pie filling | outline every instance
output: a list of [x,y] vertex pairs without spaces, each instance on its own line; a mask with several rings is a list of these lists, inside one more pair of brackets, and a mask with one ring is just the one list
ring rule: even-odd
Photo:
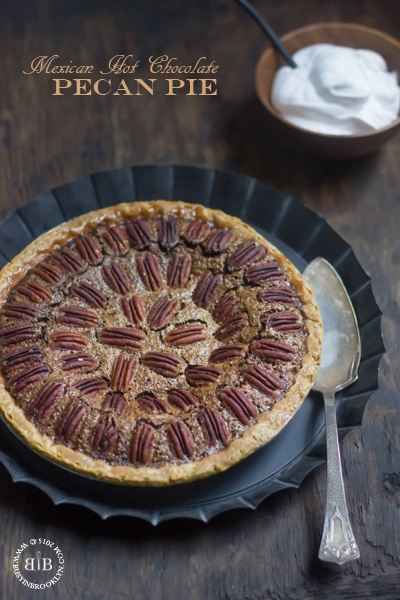
[[[193,463],[228,450],[235,440],[239,441],[285,399],[304,370],[304,357],[310,355],[310,319],[305,306],[313,305],[309,289],[291,264],[272,246],[247,226],[237,227],[232,217],[232,226],[222,226],[211,210],[204,215],[181,203],[138,203],[159,209],[132,213],[110,209],[89,215],[79,234],[72,233],[60,243],[55,229],[48,253],[35,253],[3,296],[0,313],[0,364],[6,398],[11,398],[27,423],[48,446],[68,448],[76,453],[112,467],[128,467],[134,472],[149,466],[157,470]],[[318,363],[320,341],[317,327],[314,364],[307,368],[307,385],[294,409],[307,394]]]

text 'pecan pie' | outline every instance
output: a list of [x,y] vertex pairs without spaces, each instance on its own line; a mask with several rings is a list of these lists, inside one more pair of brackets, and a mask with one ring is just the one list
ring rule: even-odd
[[189,481],[225,470],[268,442],[288,421],[307,395],[319,365],[322,331],[319,313],[308,285],[288,259],[260,235],[238,219],[199,205],[161,201],[130,203],[95,211],[66,223],[41,236],[0,272],[0,406],[3,417],[28,446],[69,469],[111,482],[138,485],[164,485]]

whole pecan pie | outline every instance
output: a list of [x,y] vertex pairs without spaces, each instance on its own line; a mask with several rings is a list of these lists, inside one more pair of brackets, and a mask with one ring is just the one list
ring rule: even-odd
[[111,482],[138,485],[164,485],[194,480],[226,469],[259,448],[277,434],[297,410],[308,393],[319,364],[322,332],[319,312],[307,283],[287,258],[260,235],[238,219],[200,205],[160,201],[130,203],[95,211],[66,223],[39,237],[0,272],[0,409],[4,418],[23,441],[42,455],[74,471]]

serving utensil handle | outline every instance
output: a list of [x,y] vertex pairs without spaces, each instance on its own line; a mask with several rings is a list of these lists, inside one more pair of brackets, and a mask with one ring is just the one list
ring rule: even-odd
[[277,35],[268,23],[261,15],[253,5],[247,0],[237,0],[235,1],[245,9],[253,18],[259,25],[264,32],[268,37],[277,51],[284,57],[290,67],[297,68],[297,65],[293,58],[281,41]]
[[327,485],[325,519],[321,543],[319,551],[319,558],[324,561],[333,562],[340,565],[359,558],[360,554],[351,525],[348,512],[344,486],[337,427],[335,394],[332,390],[323,394],[324,398],[326,427],[327,455]]

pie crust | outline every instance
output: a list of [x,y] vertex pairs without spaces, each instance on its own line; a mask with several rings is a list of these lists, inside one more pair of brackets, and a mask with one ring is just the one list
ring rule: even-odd
[[319,311],[310,288],[293,264],[273,245],[239,219],[201,205],[159,200],[122,204],[94,211],[59,226],[35,240],[0,271],[0,413],[12,429],[32,450],[70,470],[104,481],[127,485],[158,486],[187,482],[224,471],[270,441],[286,425],[308,394],[319,365],[323,331]]

